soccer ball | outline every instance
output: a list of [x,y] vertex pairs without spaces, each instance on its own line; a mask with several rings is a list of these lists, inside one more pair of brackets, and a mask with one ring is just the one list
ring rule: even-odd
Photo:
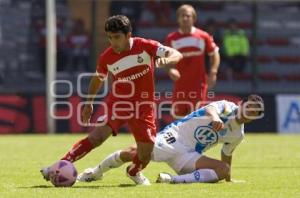
[[49,177],[52,184],[56,187],[69,187],[73,185],[76,181],[77,175],[77,171],[73,164],[71,162],[64,160],[60,160],[51,166],[49,172]]

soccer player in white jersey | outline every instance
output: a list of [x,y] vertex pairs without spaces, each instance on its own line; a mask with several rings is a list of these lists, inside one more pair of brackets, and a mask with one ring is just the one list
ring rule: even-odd
[[[160,173],[157,180],[158,183],[174,183],[217,182],[221,180],[232,181],[230,173],[231,169],[232,154],[234,150],[244,138],[244,124],[263,117],[264,107],[264,102],[260,96],[251,94],[237,105],[231,102],[224,100],[211,103],[195,111],[183,118],[172,123],[163,129],[157,136],[152,155],[152,161],[161,162],[165,162],[179,175],[171,175],[167,173]],[[130,148],[115,152],[111,154],[95,167],[87,169],[77,177],[78,181],[87,182],[102,179],[103,174],[112,168],[118,167],[125,163],[131,161],[136,152],[136,146],[131,146]],[[213,159],[202,154],[216,144],[223,144],[221,152],[221,160]]]

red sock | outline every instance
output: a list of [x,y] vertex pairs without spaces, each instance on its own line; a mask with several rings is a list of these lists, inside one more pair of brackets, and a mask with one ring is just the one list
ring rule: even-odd
[[130,176],[134,176],[139,172],[142,170],[148,165],[149,161],[147,162],[140,161],[137,154],[136,154],[133,159],[133,163],[131,165],[127,167],[127,171]]
[[66,160],[72,162],[76,161],[82,158],[83,157],[93,149],[93,147],[91,143],[88,138],[84,138],[73,145],[72,149],[68,151],[68,152],[62,159],[62,160]]

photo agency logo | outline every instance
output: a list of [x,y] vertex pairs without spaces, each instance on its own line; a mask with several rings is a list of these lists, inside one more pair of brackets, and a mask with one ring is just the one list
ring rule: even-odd
[[[106,125],[109,119],[127,120],[132,118],[139,119],[142,114],[140,112],[147,108],[152,108],[155,119],[161,119],[165,113],[176,119],[182,118],[182,116],[177,115],[175,110],[178,106],[183,105],[190,109],[191,111],[195,111],[200,108],[212,102],[215,97],[215,93],[211,91],[208,92],[206,96],[207,100],[205,102],[199,101],[196,103],[186,100],[173,101],[173,97],[182,98],[187,98],[194,100],[199,97],[196,92],[179,92],[175,95],[171,92],[154,92],[152,95],[147,92],[141,92],[139,96],[136,95],[135,90],[135,85],[132,81],[123,79],[112,82],[110,87],[107,79],[99,74],[93,73],[81,73],[77,78],[76,87],[69,80],[57,80],[52,82],[51,85],[50,94],[57,100],[51,104],[50,109],[51,117],[58,120],[63,119],[69,119],[76,113],[77,121],[80,126],[87,126],[82,119],[82,113],[85,106],[88,105],[92,106],[91,114],[95,113],[93,106],[102,111],[96,111],[98,117],[95,122],[87,124],[88,126],[102,126]],[[264,105],[257,105],[257,103],[249,101],[243,103],[241,112],[244,117],[248,119],[259,119],[263,117]],[[87,84],[94,77],[99,78],[102,85],[101,90],[95,95],[89,95],[87,92],[88,89]],[[81,101],[75,108],[68,100],[74,93],[76,89],[76,95],[80,96],[85,101]],[[68,109],[68,113],[65,115],[57,115],[56,110],[59,107],[63,107]],[[102,100],[110,94],[110,98],[114,98],[114,103],[112,104]],[[120,87],[126,87],[126,93],[119,93]],[[137,97],[141,100],[127,100],[133,97]],[[93,102],[89,102],[91,98],[93,98]]]

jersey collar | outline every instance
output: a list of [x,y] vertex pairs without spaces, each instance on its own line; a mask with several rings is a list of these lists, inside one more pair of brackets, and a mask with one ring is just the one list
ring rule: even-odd
[[132,37],[129,39],[130,51],[132,49],[134,40]]

